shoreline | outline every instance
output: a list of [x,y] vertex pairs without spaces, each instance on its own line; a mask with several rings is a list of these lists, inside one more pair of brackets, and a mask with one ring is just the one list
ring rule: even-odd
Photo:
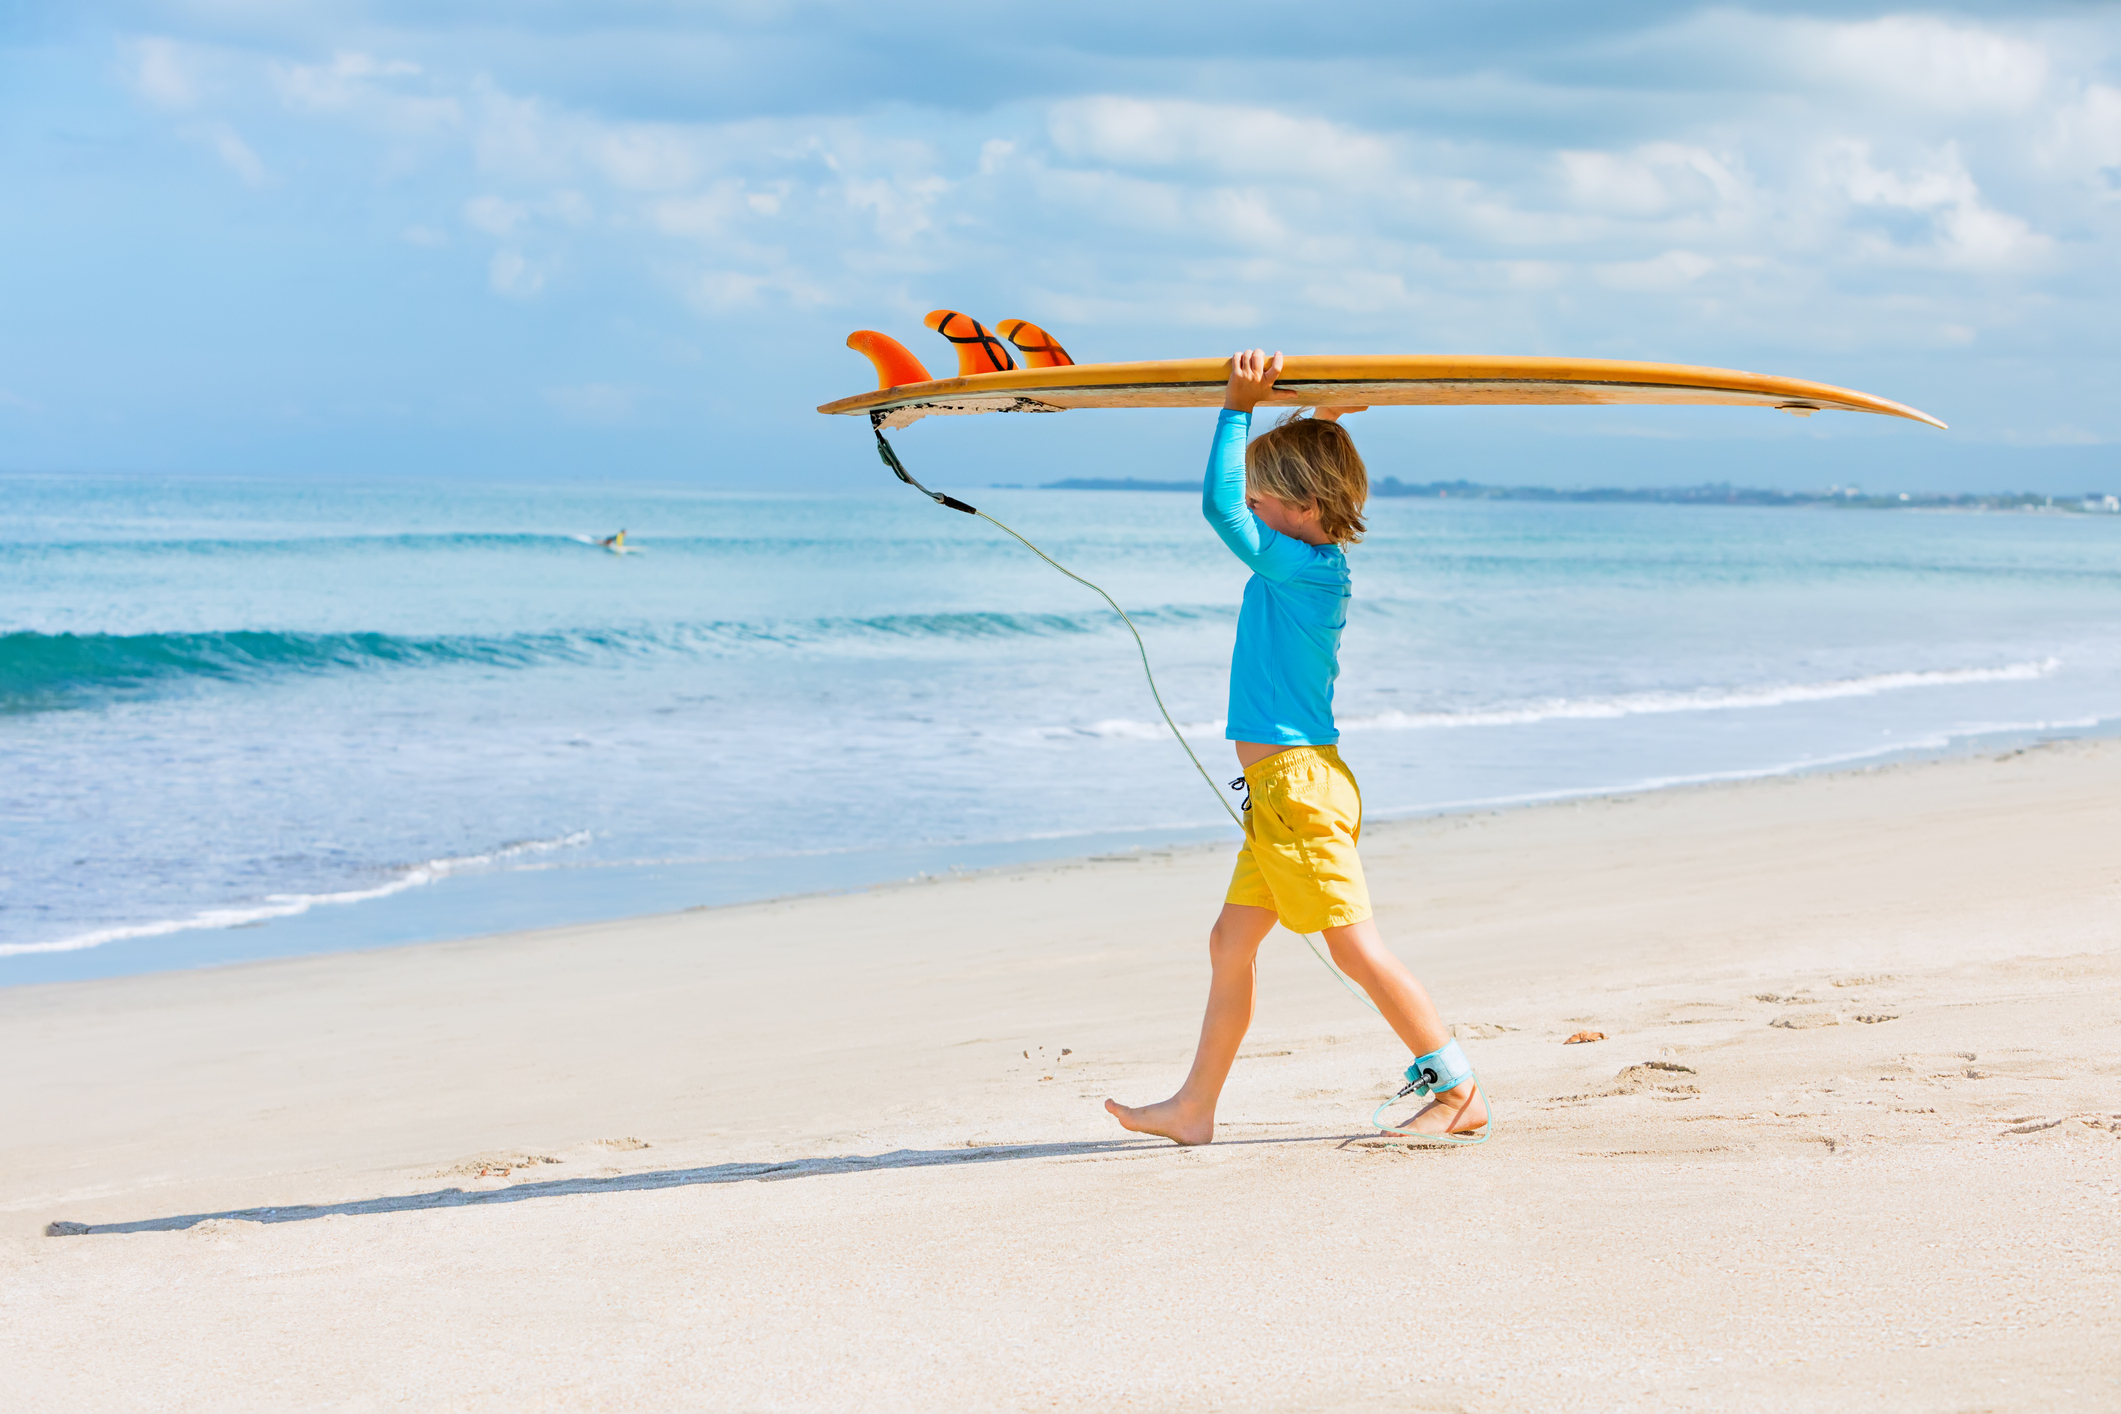
[[[1057,866],[1107,854],[1235,843],[1225,824],[1207,821],[1041,836],[745,858],[557,863],[455,873],[442,870],[425,882],[389,881],[346,898],[319,895],[288,914],[274,916],[270,902],[255,906],[265,916],[232,925],[177,923],[158,933],[76,947],[33,945],[32,951],[0,955],[0,990],[245,965],[273,960],[427,946],[535,928],[597,926],[679,913],[863,893],[892,886],[1013,869]],[[1377,824],[1658,794],[1763,780],[1792,779],[1963,759],[2040,743],[2121,739],[2121,717],[2096,722],[2017,727],[1883,748],[1855,756],[1781,766],[1381,810],[1369,817]],[[768,893],[718,891],[715,878],[797,873],[820,866],[843,882],[805,883]],[[627,909],[617,900],[647,894],[656,906]],[[496,854],[551,847],[546,841],[496,850]],[[437,868],[434,860],[410,872]]]
[[[1994,1409],[2076,1408],[2121,1396],[2104,1274],[2121,1232],[2121,1079],[2116,1079],[2121,741],[2098,738],[1974,756],[1382,823],[1364,842],[1381,928],[1438,997],[1499,1099],[1496,1141],[1468,1151],[1376,1139],[1362,1122],[1405,1061],[1396,1041],[1279,931],[1260,957],[1261,1010],[1225,1095],[1217,1144],[1188,1150],[1120,1132],[1097,1102],[1168,1094],[1190,1056],[1226,847],[1196,846],[579,927],[0,991],[0,1200],[1,1342],[24,1407],[270,1408],[344,1401],[439,1406],[619,1402],[646,1408],[1466,1408],[1931,1409],[1979,1381]],[[1484,1337],[1402,1370],[1364,1359],[1431,1298]],[[1609,1340],[1614,1310],[1657,1312],[1635,1339]],[[1418,1258],[1378,1262],[1378,1234],[1399,1226]],[[2006,1219],[1966,1193],[2009,1193]]]

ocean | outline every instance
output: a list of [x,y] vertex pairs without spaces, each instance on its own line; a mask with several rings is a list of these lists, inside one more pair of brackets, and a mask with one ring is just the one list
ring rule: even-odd
[[[889,483],[846,496],[721,494],[675,488],[9,476],[0,485],[0,985],[101,976],[571,923],[1235,834],[1157,717],[1130,638],[1101,602],[989,527]],[[1403,500],[1373,501],[1370,536],[1350,553],[1355,589],[1337,703],[1348,758],[1373,819],[1792,772],[2112,730],[2121,720],[2121,517]],[[1181,493],[954,488],[1111,592],[1140,624],[1166,700],[1217,777],[1237,775],[1219,725],[1242,572]],[[584,542],[624,527],[643,554],[616,557]]]

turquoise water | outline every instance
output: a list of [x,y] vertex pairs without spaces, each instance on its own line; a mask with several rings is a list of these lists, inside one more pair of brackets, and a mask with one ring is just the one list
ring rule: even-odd
[[[105,974],[591,919],[1180,839],[1229,837],[1231,827],[1156,718],[1125,633],[1095,599],[980,522],[939,509],[894,485],[842,497],[716,495],[673,490],[13,477],[0,513],[0,742],[9,781],[0,810],[0,983]],[[1380,500],[1360,548],[1337,708],[1373,816],[1812,768],[2040,735],[2104,730],[2121,717],[2121,518]],[[1170,705],[1220,775],[1222,694],[1242,575],[1182,494],[991,490],[967,495],[1112,592],[1141,623]],[[645,553],[616,558],[580,541],[623,526]]]

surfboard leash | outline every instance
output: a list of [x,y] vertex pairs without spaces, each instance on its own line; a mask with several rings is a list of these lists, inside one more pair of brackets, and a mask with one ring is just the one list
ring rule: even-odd
[[[1132,619],[1108,592],[1054,559],[1033,542],[998,519],[957,498],[929,489],[910,474],[883,432],[884,412],[872,411],[870,419],[880,458],[897,478],[941,506],[982,519],[1011,537],[1061,574],[1095,592],[1121,620],[1134,639],[1149,690],[1166,725],[1218,802],[1241,832],[1245,827],[1239,811],[1225,798],[1224,791],[1197,756],[1162,699],[1144,641]],[[1489,1118],[1476,1137],[1447,1134],[1427,1134],[1404,1130],[1379,1122],[1385,1110],[1412,1091],[1411,1085],[1377,1107],[1370,1121],[1381,1133],[1461,1145],[1482,1144],[1493,1132],[1496,1112],[1476,1071],[1472,1076],[1483,1101],[1489,1104]],[[1318,962],[1357,1000],[1382,1018],[1378,1005],[1349,978],[1321,951],[1311,933],[1299,933]]]
[[879,427],[874,428],[880,456],[899,478],[943,506],[983,519],[1014,539],[1054,569],[1099,595],[1122,621],[1133,636],[1152,695],[1162,717],[1195,768],[1234,822],[1242,830],[1242,819],[1230,806],[1218,785],[1190,746],[1161,698],[1142,636],[1130,617],[1105,589],[1070,570],[1014,529],[965,502],[925,487],[909,474]]

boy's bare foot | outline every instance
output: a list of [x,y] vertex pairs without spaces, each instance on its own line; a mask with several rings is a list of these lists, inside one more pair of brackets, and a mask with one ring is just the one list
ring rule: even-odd
[[1461,1089],[1438,1095],[1408,1122],[1394,1126],[1397,1131],[1418,1134],[1459,1134],[1476,1130],[1487,1123],[1488,1113],[1484,1098],[1475,1086],[1467,1085]]
[[1181,1145],[1203,1145],[1212,1141],[1214,1130],[1214,1117],[1212,1111],[1204,1113],[1174,1097],[1163,1102],[1140,1107],[1123,1106],[1108,1098],[1104,1107],[1128,1130],[1166,1137]]

